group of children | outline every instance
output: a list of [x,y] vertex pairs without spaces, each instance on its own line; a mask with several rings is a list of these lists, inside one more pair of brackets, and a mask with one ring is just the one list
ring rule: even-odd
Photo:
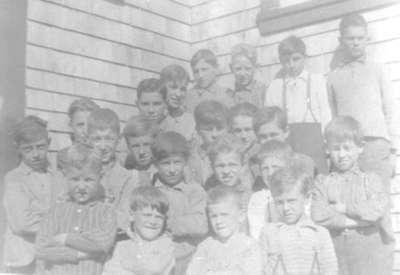
[[[158,274],[217,275],[274,275],[339,274],[344,275],[391,274],[394,241],[390,220],[389,181],[392,173],[390,159],[398,134],[393,128],[395,118],[392,98],[381,69],[366,59],[367,25],[362,15],[351,15],[341,20],[340,29],[343,60],[328,76],[328,86],[323,76],[305,71],[306,47],[300,38],[291,35],[279,44],[279,53],[282,69],[268,88],[253,78],[257,67],[256,50],[248,44],[233,46],[231,70],[235,78],[235,88],[227,89],[217,84],[218,65],[216,56],[209,50],[200,50],[193,56],[191,63],[195,84],[189,89],[190,76],[180,65],[169,65],[162,70],[159,79],[152,78],[141,81],[137,89],[137,104],[140,114],[129,119],[121,132],[119,119],[114,111],[100,107],[88,99],[74,100],[68,111],[72,133],[72,145],[58,152],[56,170],[46,160],[50,142],[45,122],[34,116],[27,116],[18,126],[14,138],[21,161],[19,166],[7,174],[4,200],[7,222],[3,263],[8,272],[23,274],[53,274],[154,275]],[[128,155],[121,160],[116,152],[122,136],[126,145]]]

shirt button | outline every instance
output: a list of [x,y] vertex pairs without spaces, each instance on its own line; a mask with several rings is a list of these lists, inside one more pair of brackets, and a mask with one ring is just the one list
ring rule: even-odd
[[79,227],[77,226],[75,226],[74,229],[75,231],[79,231]]

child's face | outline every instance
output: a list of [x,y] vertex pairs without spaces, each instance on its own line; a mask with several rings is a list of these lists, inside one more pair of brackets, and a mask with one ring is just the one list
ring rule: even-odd
[[137,210],[132,213],[133,224],[134,230],[142,239],[150,241],[155,239],[161,235],[164,228],[165,219],[166,217],[162,214],[157,211],[157,209],[150,207],[152,206],[148,206]]
[[76,202],[80,204],[85,204],[92,201],[98,197],[99,189],[99,174],[91,170],[93,169],[86,167],[82,169],[72,168],[68,169],[68,173],[66,173],[69,189],[69,193],[72,199]]
[[73,135],[75,143],[76,142],[83,143],[81,144],[86,144],[87,142],[87,119],[91,112],[87,111],[76,111],[72,116],[70,123],[70,125]]
[[127,138],[128,148],[133,157],[135,161],[135,163],[139,168],[143,168],[147,167],[151,164],[152,160],[152,155],[151,146],[153,142],[153,136],[150,134],[146,135],[137,137],[129,137]]
[[209,220],[214,233],[218,239],[222,241],[226,241],[234,234],[239,231],[240,226],[244,218],[244,214],[237,203],[231,198],[226,200],[213,204],[207,206]]
[[276,195],[272,194],[276,207],[277,211],[281,218],[284,223],[289,224],[293,224],[297,223],[302,216],[304,212],[307,199],[305,195],[301,191],[301,186],[302,185],[298,184],[294,186],[289,190],[285,190],[282,194]]
[[165,114],[166,105],[162,96],[161,93],[157,92],[145,92],[147,93],[142,93],[139,99],[138,100],[138,106],[140,113],[147,117],[149,119],[154,121],[159,122],[164,118]]
[[333,141],[328,143],[328,153],[332,162],[333,166],[340,171],[343,172],[347,171],[353,167],[358,161],[358,159],[363,150],[363,147],[358,145],[352,140],[348,140],[341,142],[335,142]]
[[237,55],[232,59],[231,70],[234,75],[236,84],[242,87],[245,87],[251,83],[253,79],[255,73],[256,67],[248,58],[242,55]]
[[47,155],[50,142],[48,138],[43,137],[42,139],[36,141],[30,142],[24,142],[18,145],[17,149],[21,157],[23,163],[29,167],[36,171],[42,171],[47,168]]
[[236,136],[241,139],[245,147],[245,148],[249,148],[255,141],[256,140],[256,136],[253,127],[253,118],[248,116],[240,115],[234,118],[232,122],[231,129],[232,133]]
[[180,183],[183,179],[184,171],[184,167],[186,163],[186,161],[184,157],[179,155],[175,155],[173,156],[167,157],[157,162],[156,165],[158,169],[158,175],[163,183],[164,183],[170,186],[175,186],[175,185]]
[[213,164],[215,175],[220,182],[225,185],[232,186],[238,183],[241,171],[243,167],[241,156],[236,152],[226,152],[222,153],[218,153]]
[[201,88],[207,88],[212,84],[215,82],[217,75],[218,71],[217,68],[208,63],[203,60],[200,60],[193,68],[193,74],[197,85]]
[[295,77],[301,74],[301,73],[304,69],[305,60],[305,56],[301,53],[296,52],[286,56],[282,56],[280,57],[283,68],[286,73],[287,74],[291,77]]
[[213,125],[200,125],[197,129],[197,131],[203,142],[203,144],[208,145],[210,144],[217,139],[217,138],[226,133],[226,127],[220,127]]
[[280,169],[285,167],[285,162],[283,159],[276,157],[271,156],[269,157],[264,158],[260,164],[261,175],[264,182],[264,183],[268,184],[273,173],[279,170]]
[[119,138],[117,134],[110,129],[101,130],[99,129],[93,129],[89,134],[89,141],[99,155],[103,164],[107,164],[114,160],[115,156],[116,148],[119,142]]
[[269,141],[274,140],[285,142],[288,136],[288,131],[286,131],[279,127],[275,121],[271,121],[271,122],[265,124],[260,127],[257,134],[258,141],[260,144],[264,144]]
[[187,86],[186,83],[182,82],[177,83],[171,81],[166,83],[166,102],[169,108],[176,109],[181,108],[183,104],[186,94],[187,90]]
[[344,49],[350,56],[354,58],[358,58],[364,55],[365,54],[365,50],[368,42],[368,34],[366,28],[361,26],[348,26],[344,31],[343,35],[339,38],[340,42]]

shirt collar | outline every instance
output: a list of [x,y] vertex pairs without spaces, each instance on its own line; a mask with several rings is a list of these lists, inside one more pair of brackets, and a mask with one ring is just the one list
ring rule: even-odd
[[170,189],[178,191],[183,191],[184,187],[185,189],[185,183],[183,179],[180,183],[179,183],[173,186],[169,186],[161,182],[158,176],[157,177],[154,183],[154,186],[160,188]]
[[199,92],[200,96],[202,94],[205,92],[207,92],[211,93],[216,94],[217,88],[217,84],[215,80],[214,82],[207,87],[206,88],[198,86],[198,84],[194,84],[196,85],[194,86],[198,94]]
[[367,58],[366,54],[363,55],[356,59],[351,58],[349,55],[343,54],[342,58],[339,62],[339,67],[342,67],[353,64],[365,64]]
[[303,70],[299,75],[294,78],[288,77],[286,77],[284,78],[286,83],[292,82],[297,80],[301,80],[305,82],[308,80],[309,72],[305,70]]
[[[295,227],[296,229],[300,229],[309,228],[316,231],[318,230],[317,226],[310,218],[303,214],[303,215],[296,224]],[[282,222],[277,222],[276,224],[278,228],[290,227],[289,226],[291,225],[288,225]]]
[[248,85],[244,86],[242,86],[235,82],[235,88],[233,92],[233,93],[240,92],[252,92],[256,84],[256,80],[253,79]]
[[[23,162],[21,161],[19,168],[20,172],[24,175],[29,175],[37,171],[34,170]],[[54,172],[49,162],[47,160],[47,166],[45,170],[45,173],[52,173]]]
[[362,172],[358,164],[354,164],[352,168],[344,172],[337,171],[335,168],[334,172],[340,175],[358,175]]

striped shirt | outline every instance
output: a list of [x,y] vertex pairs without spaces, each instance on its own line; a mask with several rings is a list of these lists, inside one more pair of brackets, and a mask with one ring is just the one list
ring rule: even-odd
[[199,244],[195,253],[192,258],[187,271],[186,275],[222,274],[259,275],[263,274],[262,267],[261,253],[258,245],[256,241],[247,236],[243,233],[236,233],[226,242],[222,242],[212,237],[209,237]]
[[324,228],[315,224],[304,216],[296,225],[288,225],[280,222],[267,224],[262,231],[260,237],[260,242],[264,263],[265,274],[284,275],[290,274],[303,275],[315,274],[336,275],[338,271],[338,266],[334,248],[329,232]]
[[[66,202],[57,204],[42,222],[36,241],[36,254],[38,261],[38,274],[45,275],[49,274],[66,275],[96,275],[102,273],[103,265],[106,256],[113,246],[116,234],[116,224],[115,213],[112,206],[108,204],[96,201],[83,205],[78,204],[74,202]],[[55,244],[51,242],[53,237],[60,234],[67,234],[66,245]],[[92,258],[79,261],[78,252],[85,252],[92,256]]]

